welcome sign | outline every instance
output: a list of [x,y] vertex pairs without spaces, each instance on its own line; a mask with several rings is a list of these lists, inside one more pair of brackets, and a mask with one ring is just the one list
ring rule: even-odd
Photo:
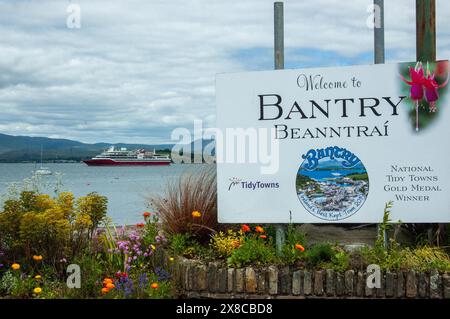
[[220,223],[285,223],[291,221],[297,223],[377,223],[382,220],[384,205],[393,200],[392,219],[404,222],[450,222],[450,110],[448,88],[449,64],[447,60],[431,63],[410,63],[311,69],[266,71],[218,75],[216,79],[217,123],[221,138],[217,138],[218,211]]

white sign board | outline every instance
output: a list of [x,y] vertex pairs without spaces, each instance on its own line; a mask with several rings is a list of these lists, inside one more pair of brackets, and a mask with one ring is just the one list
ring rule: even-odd
[[228,223],[304,223],[377,223],[382,220],[384,205],[393,200],[392,220],[406,222],[450,222],[450,107],[447,81],[449,67],[448,60],[429,64],[411,63],[312,69],[267,71],[217,75],[216,86],[218,135],[216,139],[219,222]]

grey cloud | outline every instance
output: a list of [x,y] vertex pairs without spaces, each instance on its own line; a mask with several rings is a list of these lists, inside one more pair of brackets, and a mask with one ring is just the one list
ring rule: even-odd
[[[42,135],[75,139],[87,142],[126,142],[147,143],[168,142],[172,128],[185,126],[192,129],[192,120],[201,119],[214,126],[215,116],[214,79],[216,73],[241,71],[253,69],[238,53],[244,50],[263,49],[254,51],[271,53],[273,25],[272,0],[227,1],[219,0],[147,0],[118,1],[86,0],[71,1],[81,5],[81,29],[66,29],[67,1],[46,0],[36,1],[14,1],[0,0],[0,106],[0,132],[10,134]],[[372,51],[372,31],[365,25],[368,14],[365,9],[373,0],[341,1],[326,0],[310,1],[285,0],[286,52],[297,52],[294,58],[304,65],[318,57],[301,54],[302,49],[326,50],[351,59]],[[395,61],[415,59],[414,14],[414,2],[409,0],[394,1],[386,0],[386,45]],[[438,44],[438,57],[447,58],[450,51],[449,22],[450,2],[441,0],[437,2]],[[273,57],[267,56],[250,59],[263,65]],[[324,60],[323,64],[330,67],[329,61]]]

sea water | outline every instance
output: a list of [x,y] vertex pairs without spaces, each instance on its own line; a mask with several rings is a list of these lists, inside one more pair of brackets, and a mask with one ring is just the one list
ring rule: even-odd
[[73,192],[75,196],[84,196],[91,192],[96,192],[108,198],[108,215],[112,218],[114,223],[119,225],[136,223],[142,221],[142,213],[147,210],[151,210],[148,198],[153,195],[162,194],[168,182],[176,180],[185,172],[197,172],[204,164],[173,164],[169,166],[89,166],[83,163],[45,164],[54,174],[47,176],[40,176],[32,183],[33,172],[37,167],[33,164],[0,163],[0,193],[1,205],[0,212],[3,207],[3,202],[14,185],[19,188],[26,184],[38,184],[40,191],[54,196],[56,191],[68,191]]

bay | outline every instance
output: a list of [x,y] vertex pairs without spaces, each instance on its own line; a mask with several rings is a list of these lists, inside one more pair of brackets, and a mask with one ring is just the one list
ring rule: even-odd
[[108,198],[108,216],[112,218],[114,223],[118,225],[133,224],[143,221],[142,212],[152,209],[148,205],[148,197],[153,194],[162,194],[168,182],[177,179],[186,172],[195,172],[205,164],[173,164],[169,166],[106,166],[102,167],[88,166],[83,163],[45,163],[44,166],[49,168],[54,175],[42,176],[32,179],[33,172],[36,168],[35,164],[21,163],[0,163],[0,192],[1,206],[14,184],[19,189],[26,184],[30,186],[37,184],[41,192],[55,195],[55,191],[68,191],[73,192],[75,196],[84,196],[91,192],[96,192]]
[[309,171],[305,169],[300,171],[299,170],[299,174],[305,175],[318,181],[321,181],[332,178],[345,177],[345,176],[350,174],[359,173],[361,174],[367,172],[363,169],[353,169],[331,170],[317,170]]

